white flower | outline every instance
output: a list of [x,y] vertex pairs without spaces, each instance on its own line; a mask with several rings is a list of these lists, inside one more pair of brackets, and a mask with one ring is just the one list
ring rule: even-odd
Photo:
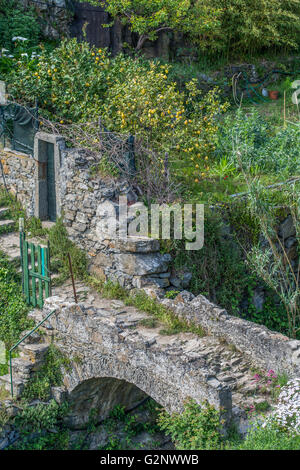
[[28,54],[26,53],[22,53],[21,56],[29,57],[28,56]]
[[14,36],[12,39],[13,42],[18,40],[21,41],[26,41],[29,39],[19,36]]
[[273,413],[274,418],[278,424],[297,434],[300,434],[300,379],[296,378],[297,379],[290,380],[285,387],[283,387],[278,399],[278,403]]

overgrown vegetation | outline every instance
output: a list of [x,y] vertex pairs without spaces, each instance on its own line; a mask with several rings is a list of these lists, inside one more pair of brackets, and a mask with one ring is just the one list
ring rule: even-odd
[[29,309],[22,296],[21,282],[20,275],[16,274],[16,269],[3,253],[0,250],[0,341],[4,342],[7,348],[10,348],[13,344],[19,340],[21,332],[32,327],[32,322],[27,317]]
[[0,38],[0,47],[5,48],[11,52],[15,51],[16,46],[20,46],[24,40],[12,39],[15,38],[25,38],[26,42],[26,51],[28,51],[28,47],[37,46],[40,38],[41,38],[41,30],[33,7],[29,7],[25,8],[21,3],[15,0],[0,0],[0,29],[1,33]]
[[104,282],[91,277],[87,280],[103,297],[122,300],[126,305],[130,305],[149,314],[153,318],[149,318],[149,323],[145,320],[143,326],[156,327],[159,322],[163,327],[160,331],[161,334],[170,335],[182,332],[192,332],[204,337],[205,333],[201,327],[196,325],[190,324],[183,320],[178,318],[173,312],[150,297],[146,293],[142,291],[131,292],[121,287],[118,283],[114,283],[110,281]]
[[49,400],[52,385],[53,386],[61,386],[63,377],[62,367],[68,368],[70,362],[54,345],[50,345],[43,362],[42,366],[35,373],[32,379],[26,383],[22,396],[23,399],[28,400],[38,399],[41,400]]
[[182,450],[220,450],[222,441],[220,430],[221,426],[219,412],[211,405],[204,403],[201,407],[195,402],[191,400],[185,403],[184,411],[181,413],[174,413],[170,415],[165,412],[161,413],[158,421],[160,426],[166,433],[171,435],[173,441],[177,449]]
[[161,413],[158,420],[160,426],[166,433],[170,433],[177,449],[182,450],[282,450],[299,450],[300,446],[300,435],[282,428],[274,419],[268,421],[262,416],[251,423],[250,428],[244,440],[238,433],[236,429],[232,428],[226,433],[221,431],[222,423],[219,412],[212,406],[204,402],[201,407],[193,400],[189,400],[185,405],[183,413],[174,413],[170,415],[165,412]]
[[49,229],[48,234],[48,238],[50,245],[51,255],[52,259],[51,264],[51,271],[59,271],[59,279],[55,282],[61,282],[70,277],[70,271],[68,255],[69,254],[71,258],[74,277],[81,279],[85,278],[87,273],[87,258],[85,253],[81,250],[69,239],[67,231],[63,223],[62,217],[59,217],[54,226]]
[[[136,50],[140,50],[146,39],[155,40],[161,31],[172,31],[185,34],[187,40],[194,43],[201,52],[205,51],[207,55],[222,51],[228,56],[249,52],[253,54],[266,48],[298,48],[300,32],[299,24],[300,4],[298,0],[289,1],[285,0],[262,0],[258,2],[253,0],[229,0],[223,1],[205,0],[187,1],[165,0],[154,0],[150,1],[140,0],[113,0],[104,6],[108,12],[115,18],[128,25],[132,32],[137,34]],[[91,0],[92,4],[97,5],[101,4],[101,0]]]
[[69,448],[69,442],[70,434],[63,422],[63,418],[67,415],[68,407],[67,402],[59,405],[53,400],[48,403],[39,403],[34,405],[26,404],[18,415],[14,418],[14,423],[19,433],[19,437],[16,442],[9,447],[9,449],[24,450],[65,450]]

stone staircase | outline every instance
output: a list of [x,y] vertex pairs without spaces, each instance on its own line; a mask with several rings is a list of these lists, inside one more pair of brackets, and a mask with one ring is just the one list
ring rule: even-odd
[[[16,399],[20,398],[26,384],[35,372],[40,368],[43,363],[44,358],[49,348],[49,344],[44,341],[43,336],[36,331],[20,344],[17,351],[20,356],[12,359],[13,385],[14,398]],[[10,393],[11,391],[11,380],[10,373],[0,377],[0,385],[4,386],[5,390]],[[19,336],[23,337],[31,330],[25,331]]]
[[9,208],[5,207],[1,208],[0,209],[0,234],[4,232],[10,232],[13,227],[14,227],[16,221],[9,219],[4,218],[6,217],[9,211]]

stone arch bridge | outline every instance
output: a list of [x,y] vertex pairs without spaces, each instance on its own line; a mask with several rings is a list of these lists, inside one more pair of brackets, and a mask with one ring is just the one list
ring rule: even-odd
[[[32,355],[32,362],[37,361],[40,350],[42,354],[52,341],[70,361],[70,365],[64,369],[64,387],[53,388],[53,396],[57,401],[67,399],[72,403],[69,421],[71,427],[79,428],[88,422],[91,409],[97,410],[99,421],[106,418],[113,407],[119,403],[129,409],[133,408],[149,396],[170,412],[182,410],[186,399],[192,398],[200,404],[206,400],[221,411],[228,422],[232,416],[240,422],[245,419],[244,409],[253,399],[248,396],[253,395],[252,368],[251,360],[226,342],[211,335],[201,337],[192,333],[183,333],[167,335],[161,333],[162,325],[148,327],[145,321],[149,316],[133,307],[125,306],[121,301],[104,299],[93,292],[85,292],[84,303],[74,304],[71,300],[71,290],[69,286],[69,297],[64,286],[64,292],[47,300],[43,311],[35,311],[30,315],[38,322],[53,310],[57,310],[44,325],[46,334],[43,344],[28,344],[23,346],[21,356]],[[258,394],[255,399],[262,400]]]
[[[51,311],[56,311],[43,326],[44,334],[30,337],[19,347],[20,357],[13,359],[14,388],[16,396],[20,395],[24,384],[43,361],[43,356],[53,342],[69,360],[69,365],[64,369],[63,386],[52,388],[52,396],[59,403],[66,399],[71,403],[69,418],[70,427],[79,429],[87,423],[92,409],[97,411],[98,421],[104,420],[115,405],[123,405],[129,411],[150,396],[170,412],[183,410],[185,399],[191,398],[200,404],[206,400],[220,410],[227,422],[232,418],[242,430],[247,422],[245,409],[266,400],[253,380],[254,370],[265,370],[274,362],[274,370],[286,369],[292,375],[298,375],[300,343],[268,330],[263,327],[230,316],[200,296],[186,302],[181,292],[181,301],[163,300],[176,314],[197,323],[199,317],[208,334],[200,336],[193,333],[163,334],[162,330],[165,326],[161,324],[152,325],[147,314],[118,300],[105,300],[85,285],[76,285],[80,304],[72,302],[72,287],[69,283],[55,289],[55,296],[47,299],[43,311],[35,310],[29,315],[38,323]],[[6,388],[10,389],[10,375],[0,377],[0,382],[5,382]]]
[[148,328],[141,325],[148,316],[132,307],[108,307],[109,301],[102,300],[103,307],[86,307],[82,304],[66,303],[56,296],[47,300],[45,308],[47,312],[56,308],[56,312],[49,320],[46,326],[48,339],[52,336],[54,343],[71,361],[71,366],[66,368],[64,375],[64,386],[69,399],[73,403],[72,424],[76,426],[87,421],[91,407],[98,410],[99,419],[105,418],[116,404],[121,404],[129,408],[133,407],[148,395],[169,411],[181,411],[185,400],[190,397],[200,403],[207,400],[218,408],[224,409],[228,417],[232,408],[232,398],[230,388],[218,378],[216,372],[218,365],[212,366],[212,353],[216,347],[215,340],[210,337],[201,338],[191,333],[182,333],[170,336],[159,334],[162,327]]

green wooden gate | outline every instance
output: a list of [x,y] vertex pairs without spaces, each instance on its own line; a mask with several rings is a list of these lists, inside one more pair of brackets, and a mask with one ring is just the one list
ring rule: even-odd
[[51,296],[51,286],[49,246],[47,247],[42,247],[26,241],[26,236],[24,231],[20,231],[20,248],[22,272],[22,285],[23,293],[28,304],[42,308],[44,304],[44,299]]

